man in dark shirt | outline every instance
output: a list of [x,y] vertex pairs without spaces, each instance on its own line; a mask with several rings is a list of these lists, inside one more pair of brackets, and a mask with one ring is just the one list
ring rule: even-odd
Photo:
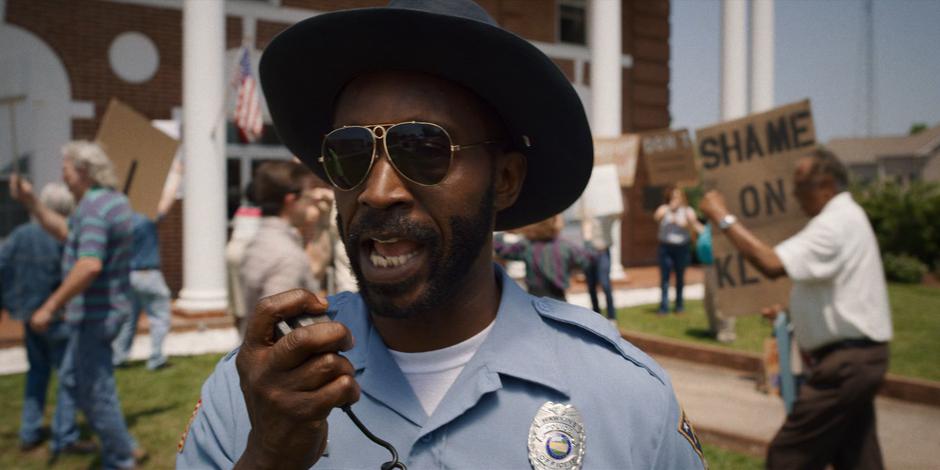
[[[35,332],[28,324],[33,313],[58,287],[62,279],[61,263],[63,244],[47,233],[35,220],[14,229],[0,248],[0,285],[2,289],[2,305],[12,318],[24,322],[24,340],[29,368],[27,372],[19,436],[21,451],[29,451],[40,446],[45,438],[41,429],[49,380],[53,368],[59,368],[65,349],[69,327],[62,321],[53,322],[46,333]],[[74,400],[65,387],[58,387],[56,408],[51,427],[53,452],[72,452],[95,449],[87,442],[78,443],[79,432],[75,422]],[[75,204],[72,196],[64,185],[52,183],[43,188],[39,198],[43,204],[65,218],[70,214]]]
[[141,310],[145,311],[148,317],[151,342],[151,352],[146,365],[149,370],[155,370],[167,365],[167,359],[162,350],[163,342],[170,329],[170,317],[171,313],[170,292],[161,271],[159,244],[156,222],[141,213],[134,212],[131,219],[133,234],[133,251],[130,263],[131,271],[130,276],[132,304],[132,312],[121,328],[113,343],[114,355],[113,362],[115,366],[120,366],[127,361],[136,331]]

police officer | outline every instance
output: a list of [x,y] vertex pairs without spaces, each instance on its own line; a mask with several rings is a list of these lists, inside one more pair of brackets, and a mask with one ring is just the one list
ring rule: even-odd
[[[260,65],[262,84],[278,132],[287,147],[336,188],[339,229],[361,291],[330,297],[328,306],[306,291],[294,290],[260,300],[241,348],[225,357],[205,384],[194,418],[180,445],[177,468],[378,468],[389,456],[337,408],[349,407],[372,434],[388,441],[410,468],[703,468],[701,449],[661,366],[624,340],[606,320],[588,310],[524,293],[492,260],[492,232],[526,225],[560,212],[576,200],[589,179],[593,163],[591,133],[578,97],[560,70],[530,43],[498,27],[484,10],[468,0],[396,0],[386,7],[328,13],[300,22],[276,37],[267,48]],[[279,321],[302,314],[326,314],[330,321],[298,328],[278,340],[273,332]]]

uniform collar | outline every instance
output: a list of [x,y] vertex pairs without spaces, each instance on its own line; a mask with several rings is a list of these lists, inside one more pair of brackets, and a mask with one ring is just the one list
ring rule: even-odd
[[493,330],[464,369],[429,420],[413,391],[372,324],[361,296],[348,294],[336,297],[332,308],[337,312],[334,319],[345,324],[356,340],[356,346],[343,354],[359,373],[357,380],[363,392],[386,405],[408,420],[423,428],[423,432],[429,432],[451,420],[473,406],[485,394],[502,388],[502,377],[510,377],[549,388],[567,397],[569,391],[558,370],[545,362],[544,357],[554,357],[559,353],[553,335],[534,306],[536,299],[525,292],[497,265],[495,269],[502,288],[501,297]]

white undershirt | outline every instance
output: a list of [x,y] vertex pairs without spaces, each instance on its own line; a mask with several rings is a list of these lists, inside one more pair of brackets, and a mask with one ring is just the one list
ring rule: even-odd
[[472,337],[462,342],[442,349],[424,352],[410,353],[388,350],[391,354],[411,386],[427,415],[431,415],[465,366],[475,354],[493,327],[494,322]]

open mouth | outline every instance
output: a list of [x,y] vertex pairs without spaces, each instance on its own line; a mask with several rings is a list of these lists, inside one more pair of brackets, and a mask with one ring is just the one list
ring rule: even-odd
[[417,255],[420,247],[416,242],[409,240],[404,240],[399,238],[379,239],[374,238],[370,239],[372,246],[369,255],[369,259],[374,268],[394,268],[403,266]]
[[397,236],[376,236],[365,239],[361,246],[360,255],[360,265],[364,275],[370,282],[385,284],[401,283],[412,279],[419,273],[427,258],[425,245],[418,241]]

